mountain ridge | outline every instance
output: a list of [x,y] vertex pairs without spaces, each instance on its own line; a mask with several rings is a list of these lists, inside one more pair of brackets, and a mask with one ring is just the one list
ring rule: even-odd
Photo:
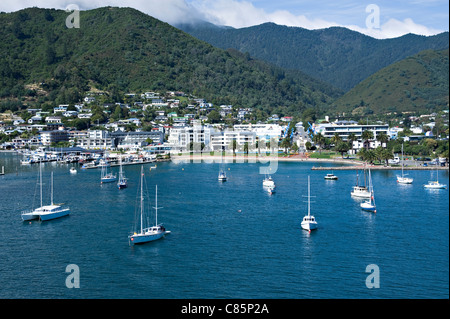
[[330,86],[298,72],[289,72],[234,50],[225,50],[217,48],[161,21],[132,8],[104,7],[80,12],[80,28],[68,29],[65,24],[68,13],[63,10],[30,8],[11,13],[0,13],[0,35],[2,39],[0,46],[0,98],[19,98],[24,96],[24,86],[34,83],[44,83],[50,92],[47,98],[40,97],[41,102],[66,104],[77,102],[92,85],[108,92],[113,100],[120,100],[118,93],[131,90],[184,91],[207,99],[215,104],[230,104],[238,106],[257,107],[269,114],[274,110],[281,114],[296,113],[307,107],[324,107],[341,93]]
[[428,37],[411,34],[396,38],[379,40],[355,31],[340,27],[332,27],[324,29],[310,30],[298,27],[283,26],[270,22],[255,26],[237,29],[219,27],[208,24],[194,25],[196,24],[177,26],[198,38],[221,48],[233,48],[243,52],[247,52],[255,57],[287,69],[294,69],[299,70],[339,88],[346,91],[383,67],[426,49],[443,49],[448,48],[449,38],[448,32]]

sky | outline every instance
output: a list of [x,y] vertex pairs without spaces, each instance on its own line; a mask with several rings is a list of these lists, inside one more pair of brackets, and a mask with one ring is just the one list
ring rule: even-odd
[[339,0],[317,0],[313,1],[297,0],[0,0],[0,11],[11,12],[30,7],[65,9],[70,5],[76,5],[81,11],[105,6],[132,7],[163,21],[173,25],[190,22],[198,19],[220,25],[230,26],[236,28],[249,27],[267,22],[271,22],[281,25],[301,27],[312,30],[338,26],[345,27],[379,39],[398,37],[408,33],[430,36],[449,30],[449,0],[443,0]]

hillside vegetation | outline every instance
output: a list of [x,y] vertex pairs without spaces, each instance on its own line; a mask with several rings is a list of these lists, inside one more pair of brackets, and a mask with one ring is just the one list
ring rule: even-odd
[[338,27],[316,30],[308,30],[303,28],[282,26],[271,23],[266,23],[256,26],[237,29],[221,27],[210,24],[202,24],[180,25],[179,27],[198,38],[221,48],[233,48],[242,52],[246,52],[255,57],[287,69],[301,70],[309,75],[326,82],[342,90],[347,91],[366,78],[386,66],[427,49],[441,50],[449,47],[449,32],[429,37],[409,34],[398,38],[379,40],[345,28]]
[[343,96],[336,100],[331,109],[338,113],[345,112],[354,116],[368,115],[374,113],[409,112],[428,113],[448,109],[449,97],[449,49],[439,51],[427,50],[402,60],[380,70],[357,85]]
[[0,13],[0,111],[18,109],[34,104],[50,103],[56,105],[62,103],[77,103],[89,90],[104,90],[111,102],[118,102],[125,92],[166,91],[181,91],[201,97],[215,104],[229,104],[246,107],[256,107],[269,114],[274,111],[284,114],[298,114],[307,107],[323,108],[339,95],[339,91],[300,72],[288,72],[234,50],[222,50],[195,38],[178,29],[133,9],[107,7],[80,12],[80,28],[66,28],[65,21],[69,13],[61,10],[31,8],[12,13]]

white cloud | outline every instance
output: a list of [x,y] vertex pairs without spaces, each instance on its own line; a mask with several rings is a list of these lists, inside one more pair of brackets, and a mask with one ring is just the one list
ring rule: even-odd
[[[320,14],[316,12],[308,15],[296,15],[286,10],[277,10],[270,12],[256,7],[251,1],[243,0],[131,0],[127,1],[119,0],[17,0],[13,1],[0,1],[0,11],[16,11],[23,8],[35,6],[45,8],[65,9],[70,4],[77,4],[81,10],[85,10],[105,6],[130,7],[134,8],[161,20],[174,25],[200,19],[216,24],[230,26],[237,28],[247,27],[267,22],[271,22],[282,25],[301,27],[308,29],[320,29],[335,26],[342,26],[375,38],[393,38],[409,33],[424,35],[432,35],[445,31],[431,28],[415,23],[410,17],[401,21],[393,18],[384,23],[378,28],[370,28],[353,25],[347,25],[323,19],[310,17]],[[339,11],[333,10],[336,19],[339,15]]]
[[307,17],[304,15],[295,15],[285,10],[277,10],[269,13],[262,9],[255,7],[250,1],[228,0],[193,0],[192,5],[212,23],[240,28],[261,24],[267,22],[272,22],[281,25],[300,27],[308,29],[320,29],[335,26],[345,27],[372,37],[381,39],[398,37],[408,33],[412,33],[422,35],[433,35],[444,31],[426,27],[415,23],[410,17],[401,21],[392,18],[380,26],[380,28],[370,28],[353,25],[347,25],[321,19]]

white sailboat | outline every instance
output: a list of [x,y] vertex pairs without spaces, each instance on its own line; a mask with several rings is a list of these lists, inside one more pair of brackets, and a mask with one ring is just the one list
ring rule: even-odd
[[310,176],[308,176],[308,214],[304,216],[302,221],[301,223],[301,227],[306,230],[309,231],[317,229],[318,225],[317,221],[316,221],[314,216],[310,214],[310,197],[311,199],[310,192]]
[[428,184],[425,184],[424,187],[428,189],[446,189],[448,185],[440,183],[438,180],[438,171],[436,167],[436,181],[429,181]]
[[107,166],[108,168],[109,164],[107,161],[103,161],[105,162],[101,163],[101,184],[106,183],[114,182],[117,180],[117,176],[112,173],[113,172],[108,173]]
[[22,212],[21,216],[23,221],[38,219],[45,221],[62,217],[71,213],[69,207],[58,205],[53,203],[53,171],[51,174],[51,204],[43,206],[42,199],[42,163],[40,163],[40,174],[39,172],[40,180],[40,202],[41,206],[33,210],[27,211]]
[[144,214],[145,216],[144,207],[144,199],[143,188],[144,178],[143,167],[141,167],[141,178],[140,182],[141,186],[140,203],[140,228],[139,232],[136,231],[132,234],[128,236],[129,240],[131,244],[141,244],[160,239],[166,234],[171,233],[163,227],[162,224],[158,224],[157,217],[157,212],[158,208],[157,203],[157,185],[155,192],[155,225],[145,227],[144,220]]
[[413,182],[413,178],[407,177],[405,176],[408,174],[404,174],[404,170],[403,155],[403,143],[401,148],[402,152],[402,160],[401,158],[402,164],[402,171],[401,176],[397,176],[397,183],[404,184],[411,184]]
[[122,189],[127,187],[127,179],[124,175],[122,168],[122,163],[121,158],[119,159],[120,163],[119,177],[117,185],[119,189]]
[[[361,198],[370,198],[370,193],[366,186],[366,183],[364,182],[364,184],[364,186],[360,185],[359,184],[359,175],[357,170],[357,173],[356,184],[353,188],[351,192],[351,196]],[[366,181],[365,177],[364,177],[364,180],[365,181]],[[365,170],[364,171],[364,175],[365,176]]]
[[376,213],[376,206],[374,198],[373,183],[372,185],[371,173],[369,168],[369,191],[371,195],[369,199],[360,204],[361,209],[365,210],[366,211],[370,211]]
[[77,169],[76,171],[75,167],[71,167],[70,169],[70,173],[72,174],[76,174],[77,173]]

